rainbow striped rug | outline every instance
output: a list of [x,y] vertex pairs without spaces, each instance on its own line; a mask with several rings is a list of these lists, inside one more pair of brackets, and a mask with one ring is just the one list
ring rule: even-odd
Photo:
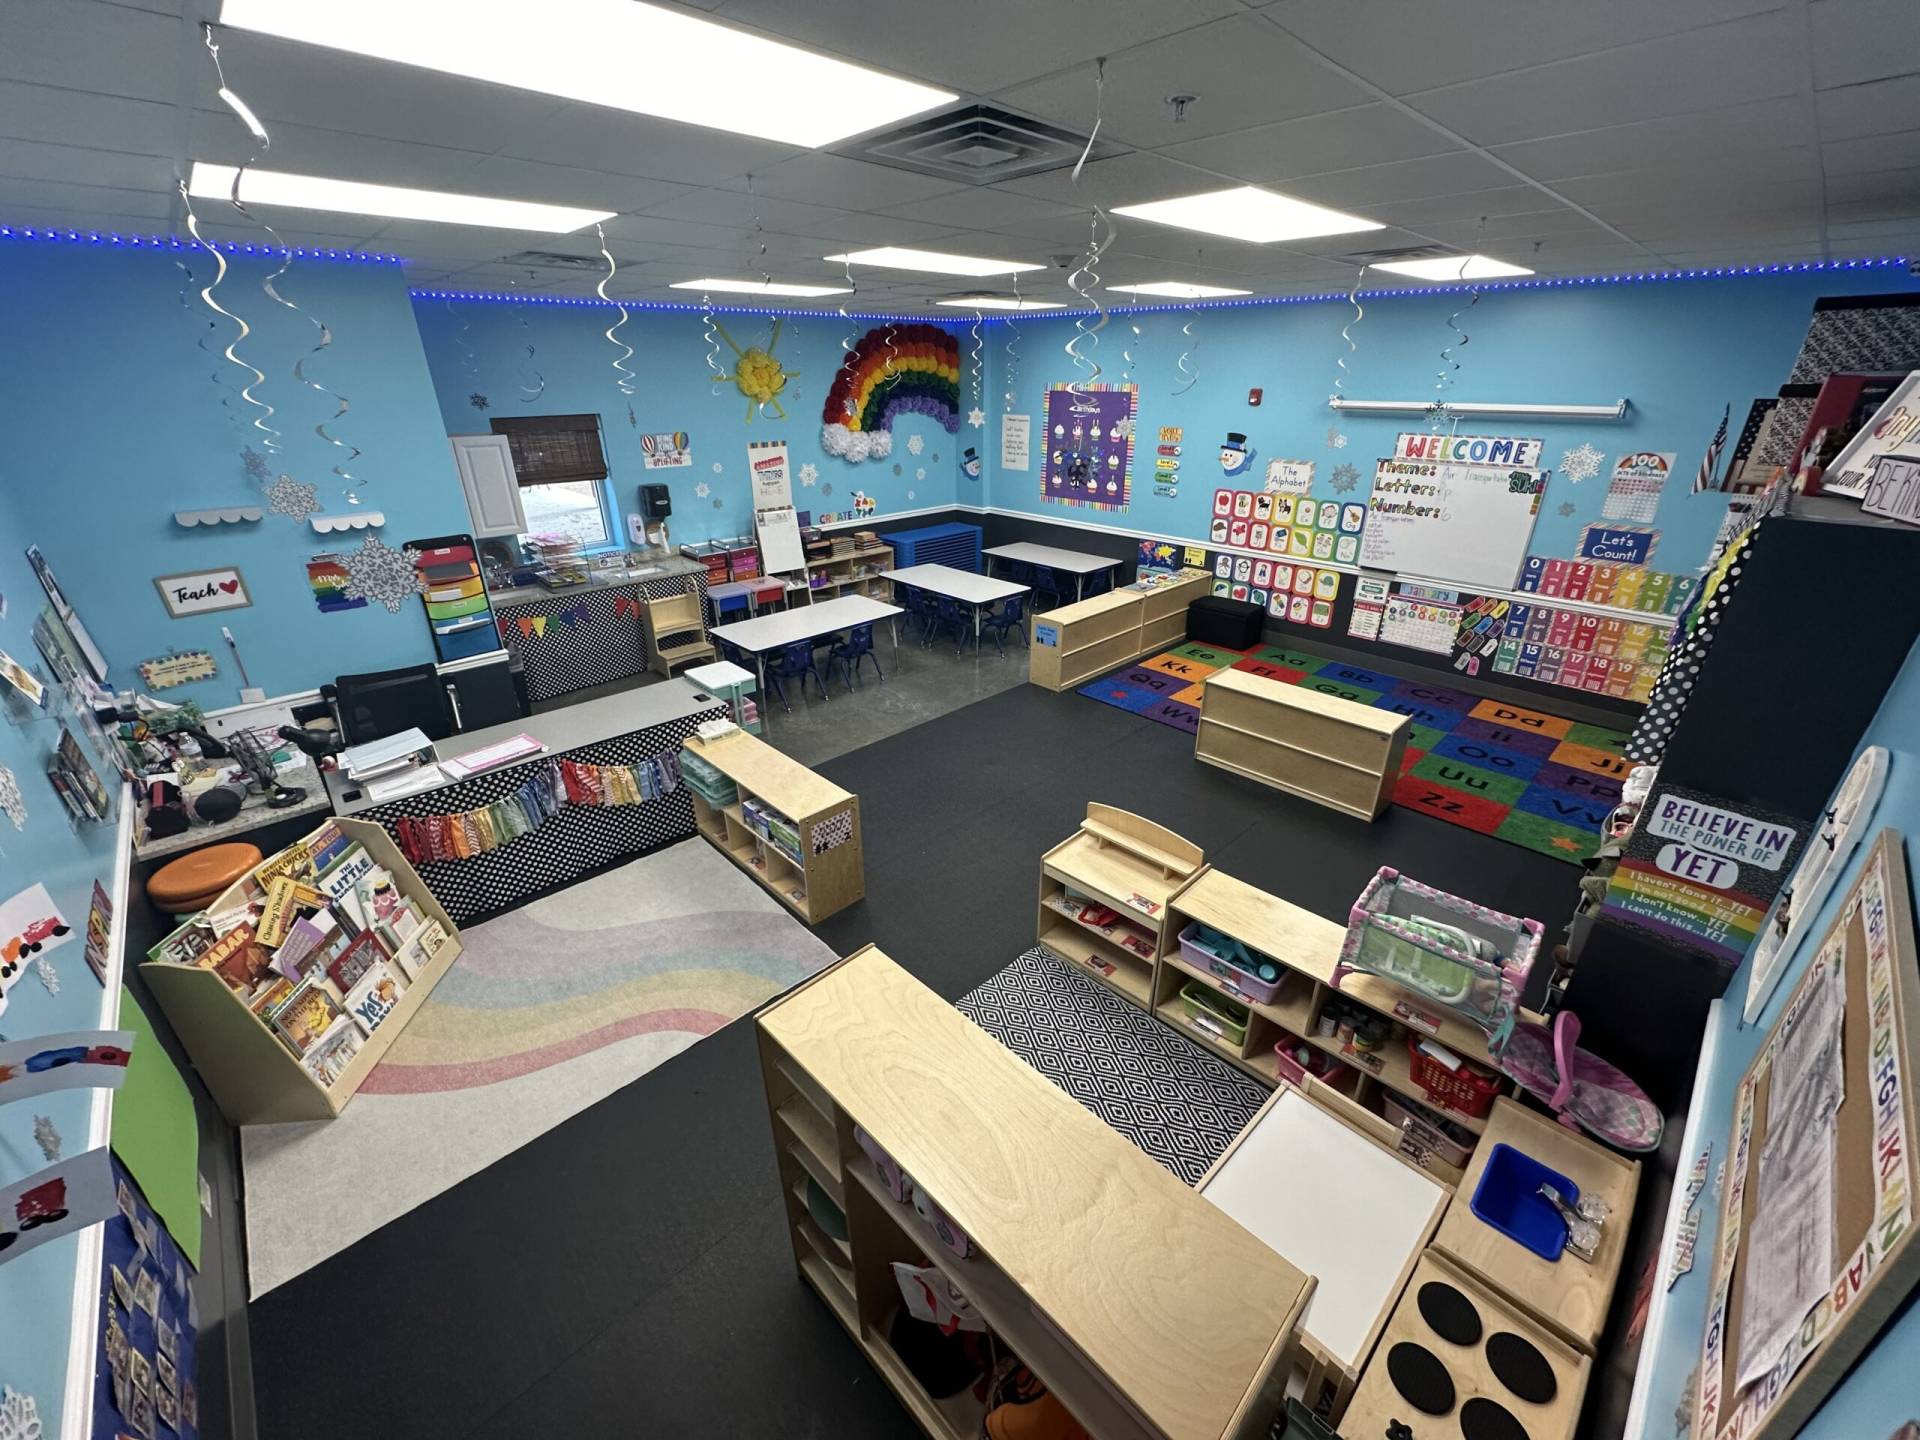
[[462,932],[464,952],[336,1121],[248,1127],[242,1132],[250,1279],[255,1298],[480,1170],[834,961],[833,952],[702,839],[681,843]]

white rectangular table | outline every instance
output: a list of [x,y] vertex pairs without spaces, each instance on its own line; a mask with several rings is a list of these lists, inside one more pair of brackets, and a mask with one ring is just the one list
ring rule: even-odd
[[923,564],[879,572],[880,576],[898,585],[906,585],[972,605],[974,610],[976,641],[981,633],[982,606],[1030,591],[1030,586],[999,580],[940,564]]
[[761,693],[765,693],[764,653],[795,643],[810,641],[864,624],[893,619],[903,612],[901,607],[862,596],[847,596],[816,603],[794,605],[786,610],[712,627],[710,634],[754,654]]
[[1079,552],[1026,542],[1019,542],[985,549],[982,553],[988,557],[1041,566],[1073,575],[1075,580],[1075,600],[1082,598],[1085,576],[1122,564],[1119,560],[1083,552]]

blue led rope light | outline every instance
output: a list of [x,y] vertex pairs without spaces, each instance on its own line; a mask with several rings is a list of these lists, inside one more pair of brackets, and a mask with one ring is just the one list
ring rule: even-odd
[[[170,251],[184,251],[214,247],[225,253],[278,258],[286,252],[276,246],[234,242],[216,242],[206,247],[190,239],[158,235],[126,236],[117,233],[54,228],[0,225],[0,239],[23,240]],[[293,247],[291,253],[297,257],[355,262],[401,264],[405,258],[398,255],[308,247]]]

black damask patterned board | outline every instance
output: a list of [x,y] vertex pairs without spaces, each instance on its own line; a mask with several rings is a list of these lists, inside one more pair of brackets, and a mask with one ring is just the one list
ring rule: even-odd
[[[681,594],[692,584],[701,593],[704,623],[712,624],[710,606],[705,597],[705,571],[693,574],[669,575],[612,586],[557,591],[549,598],[496,607],[503,638],[511,654],[524,665],[530,699],[540,701],[644,673],[651,659],[638,610],[621,611],[620,601],[640,597],[662,599]],[[545,616],[549,620],[544,635],[521,634],[518,620]],[[570,628],[561,617],[584,603],[590,616],[585,625]]]
[[[417,872],[457,925],[465,926],[518,907],[615,864],[644,855],[696,834],[689,791],[683,786],[672,794],[637,805],[609,807],[568,804],[536,830],[495,850],[466,859],[418,865]],[[678,749],[702,722],[728,716],[727,706],[716,703],[693,714],[582,747],[480,775],[454,785],[395,800],[355,816],[381,824],[392,833],[397,819],[455,814],[482,807],[517,790],[533,770],[556,758],[599,764],[632,764]]]
[[1035,946],[959,1001],[958,1008],[1040,1073],[1186,1183],[1195,1184],[1270,1096],[1263,1086],[1092,979],[1071,970],[1042,946]]
[[1901,373],[1920,366],[1920,301],[1909,295],[1824,298],[1817,303],[1788,383],[1816,384],[1836,373]]

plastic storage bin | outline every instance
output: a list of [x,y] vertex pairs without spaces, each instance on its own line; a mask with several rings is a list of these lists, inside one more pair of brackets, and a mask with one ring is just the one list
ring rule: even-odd
[[1409,1055],[1411,1077],[1435,1105],[1475,1118],[1485,1115],[1505,1084],[1502,1077],[1461,1058],[1458,1069],[1450,1068],[1420,1049],[1425,1036],[1408,1030],[1405,1040]]
[[1183,957],[1190,963],[1225,981],[1235,992],[1257,1003],[1272,1003],[1287,978],[1285,969],[1228,937],[1193,920],[1181,930],[1178,939]]
[[[1332,983],[1335,990],[1349,970],[1375,974],[1460,1015],[1493,1035],[1503,1034],[1512,1023],[1522,987],[1542,944],[1543,927],[1537,921],[1511,916],[1440,891],[1383,866],[1356,900]],[[1464,948],[1435,930],[1435,926],[1463,934],[1474,948]]]
[[1464,1169],[1471,1158],[1473,1146],[1455,1139],[1412,1108],[1413,1102],[1405,1102],[1390,1092],[1382,1092],[1384,1117],[1421,1151],[1428,1153],[1454,1169]]
[[1197,1028],[1237,1048],[1245,1045],[1251,1013],[1246,1007],[1235,1003],[1196,981],[1190,979],[1180,988],[1179,997],[1191,1023]]

